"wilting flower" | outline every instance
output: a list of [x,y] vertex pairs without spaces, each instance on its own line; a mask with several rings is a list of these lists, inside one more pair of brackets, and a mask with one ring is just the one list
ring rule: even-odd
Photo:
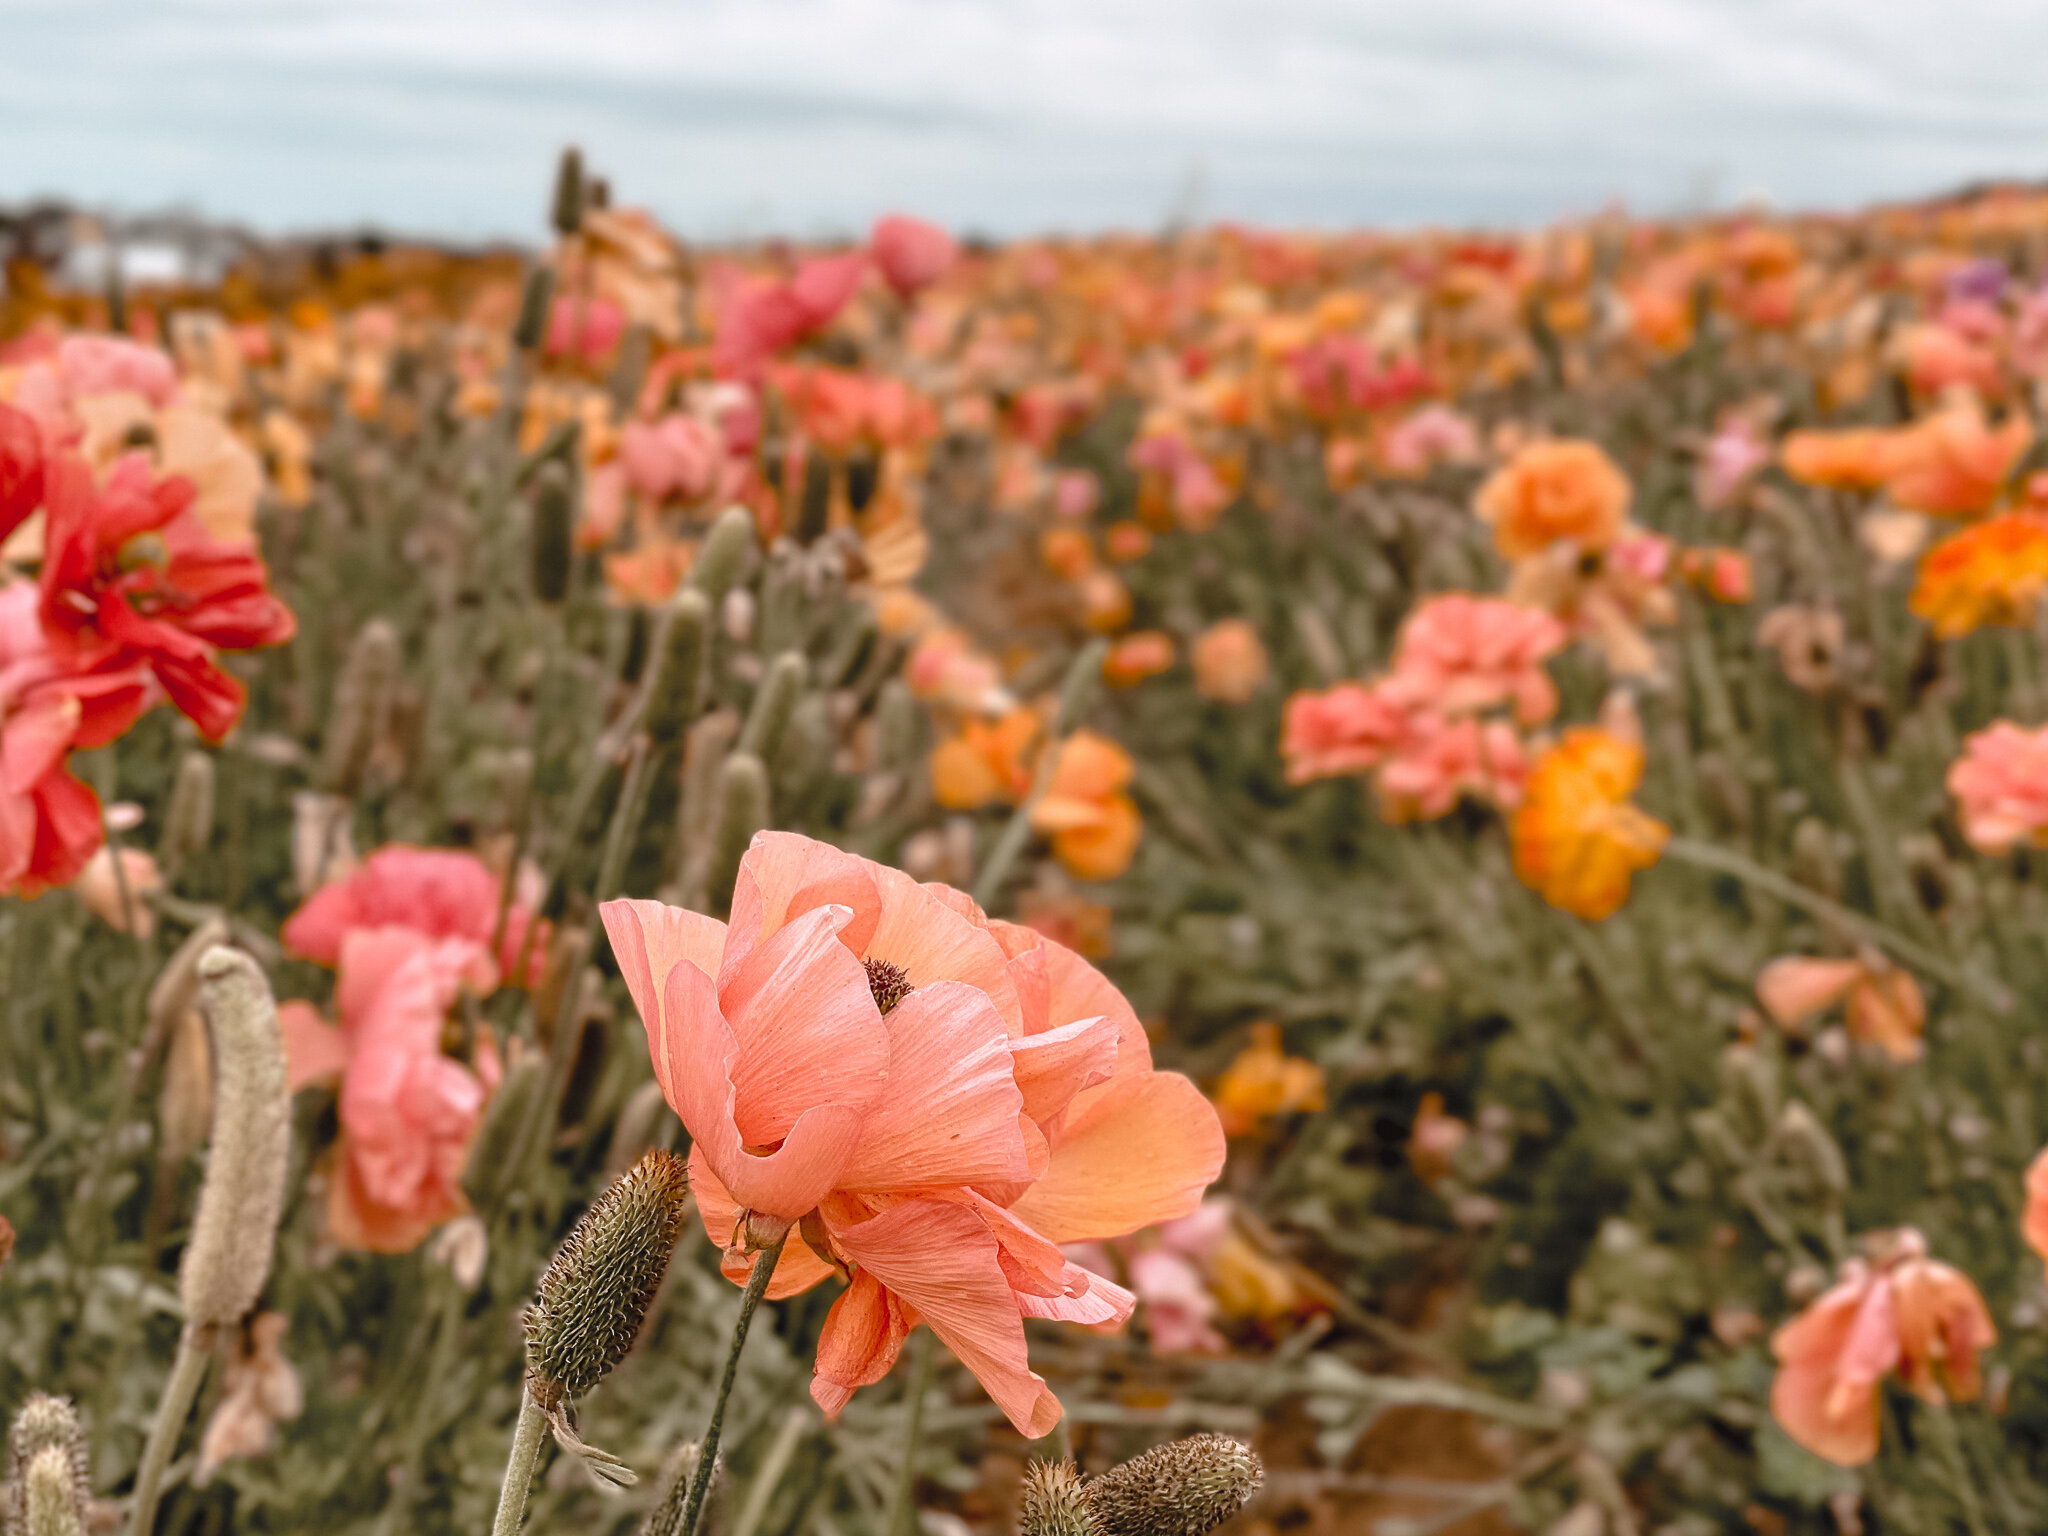
[[1550,904],[1591,921],[1611,916],[1627,898],[1633,873],[1656,862],[1669,836],[1669,829],[1628,802],[1643,773],[1644,757],[1640,742],[1604,729],[1584,727],[1571,730],[1530,771],[1524,797],[1511,826],[1516,874]]
[[1516,561],[1539,554],[1561,541],[1587,552],[1604,550],[1618,535],[1628,512],[1630,485],[1624,474],[1598,445],[1584,440],[1568,439],[1529,443],[1481,486],[1473,503],[1478,516],[1492,528],[1496,545],[1505,558]]
[[2005,720],[1966,737],[1963,754],[1949,769],[1945,783],[1956,800],[1965,838],[1978,852],[1994,856],[2006,853],[2023,840],[2034,847],[2048,847],[2048,727],[2030,730]]
[[1948,408],[1920,421],[1898,435],[1890,450],[1890,461],[1884,484],[1889,497],[1901,508],[1941,516],[1969,516],[1983,511],[1992,503],[2033,437],[2030,422],[2017,412],[1993,430],[1973,404]]
[[1084,729],[1059,742],[1051,780],[1032,808],[1032,826],[1051,838],[1054,856],[1068,873],[1081,880],[1110,880],[1128,870],[1142,832],[1142,818],[1127,791],[1134,774],[1134,762],[1121,745]]
[[1197,690],[1203,697],[1222,703],[1241,704],[1247,702],[1265,685],[1269,671],[1268,655],[1255,626],[1245,618],[1226,618],[1205,629],[1190,648]]
[[1233,1060],[1218,1079],[1211,1095],[1226,1135],[1234,1137],[1250,1134],[1265,1120],[1278,1115],[1321,1110],[1325,1104],[1325,1080],[1323,1070],[1312,1061],[1288,1056],[1283,1049],[1279,1025],[1269,1022],[1253,1024],[1251,1041]]
[[1922,559],[1910,602],[1911,611],[1927,621],[1937,636],[1954,639],[1988,625],[2031,626],[2038,601],[2048,582],[2048,515],[2030,512],[1999,515],[1973,525],[1936,544]]
[[1452,715],[1512,704],[1516,719],[1527,726],[1548,719],[1557,709],[1557,693],[1543,663],[1564,646],[1565,628],[1548,613],[1503,599],[1448,592],[1422,601],[1402,624],[1393,662],[1393,672],[1437,713]]
[[972,717],[964,722],[959,732],[936,744],[929,757],[929,770],[934,797],[943,808],[972,811],[995,803],[1015,803],[1027,793],[1032,780],[1028,752],[1039,736],[1042,722],[1038,710],[1019,705],[992,722]]
[[1358,774],[1378,767],[1409,735],[1409,701],[1382,687],[1347,681],[1320,692],[1299,691],[1287,702],[1280,747],[1289,783],[1298,784],[1321,778]]
[[1879,1446],[1881,1381],[1896,1370],[1907,1388],[1932,1404],[1973,1401],[1981,1392],[1978,1353],[1996,1342],[1997,1332],[1975,1286],[1961,1271],[1927,1256],[1925,1239],[1907,1227],[1893,1235],[1884,1253],[1870,1260],[1850,1259],[1841,1266],[1836,1285],[1775,1333],[1771,1346],[1780,1366],[1771,1393],[1772,1413],[1794,1442],[1837,1465],[1854,1466],[1871,1460]]
[[1788,681],[1809,692],[1825,692],[1835,687],[1840,680],[1837,667],[1845,640],[1845,627],[1841,614],[1833,609],[1787,605],[1772,609],[1757,626],[1756,638],[1758,645],[1776,650]]
[[283,1313],[265,1310],[247,1319],[223,1368],[224,1391],[202,1434],[193,1482],[202,1488],[227,1459],[264,1455],[272,1447],[277,1423],[295,1420],[303,1409],[303,1390],[298,1374],[280,1347],[289,1321]]
[[329,1026],[309,1002],[287,1001],[278,1008],[293,1090],[338,1077],[341,1138],[329,1185],[327,1213],[330,1232],[342,1246],[381,1252],[408,1252],[438,1225],[468,1209],[459,1180],[469,1144],[497,1075],[495,1052],[480,1040],[475,1070],[442,1054],[443,1024],[480,952],[462,939],[437,939],[406,927],[355,927],[341,937],[335,1000],[340,1026]]
[[1919,1059],[1926,1012],[1925,996],[1910,973],[1873,954],[1855,959],[1824,959],[1799,956],[1783,956],[1768,963],[1756,978],[1756,993],[1770,1017],[1783,1029],[1799,1030],[1815,1015],[1847,999],[1846,1018],[1851,1038],[1881,1047],[1894,1061],[1905,1063]]
[[1105,1239],[1192,1211],[1223,1159],[1216,1119],[1185,1078],[1153,1071],[1143,1029],[1116,989],[1076,955],[1027,929],[988,920],[966,897],[792,834],[760,833],[742,862],[728,923],[649,901],[613,901],[600,908],[627,984],[646,1021],[657,1079],[692,1135],[691,1180],[705,1221],[735,1280],[752,1268],[744,1233],[795,1228],[768,1293],[789,1296],[837,1271],[851,1283],[831,1309],[819,1347],[812,1395],[831,1413],[889,1370],[910,1330],[925,1321],[979,1378],[1021,1434],[1044,1435],[1059,1418],[1059,1402],[1029,1369],[1021,1318],[1034,1315],[1102,1325],[1127,1317],[1133,1298],[1064,1258],[1055,1244]]
[[908,298],[943,277],[958,258],[958,246],[950,234],[936,226],[904,215],[888,215],[876,221],[870,234],[870,248],[876,264],[885,280],[899,296]]

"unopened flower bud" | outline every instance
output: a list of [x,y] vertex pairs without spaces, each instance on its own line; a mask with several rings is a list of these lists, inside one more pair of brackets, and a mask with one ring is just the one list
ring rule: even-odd
[[550,315],[554,280],[552,269],[538,264],[528,272],[523,289],[521,304],[513,332],[513,345],[520,350],[531,350],[538,347],[545,336]]
[[205,851],[211,840],[215,821],[215,767],[212,755],[196,749],[187,752],[180,761],[165,812],[159,847],[159,862],[168,869],[176,869]]
[[1024,1473],[1019,1520],[1019,1536],[1098,1536],[1099,1529],[1090,1511],[1075,1463],[1070,1459],[1054,1463],[1035,1460]]
[[709,872],[709,891],[722,894],[732,889],[741,861],[754,834],[769,823],[769,786],[765,767],[758,757],[736,751],[726,758],[720,769],[717,796],[718,811]]
[[658,749],[672,749],[681,744],[683,735],[696,712],[699,680],[710,622],[710,603],[701,591],[685,588],[669,604],[655,638],[653,658],[644,683],[646,704],[641,726]]
[[[662,1501],[649,1511],[638,1528],[637,1536],[678,1536],[687,1500],[687,1495],[702,1450],[699,1442],[687,1442],[675,1450],[665,1461],[662,1476],[667,1492]],[[722,1529],[723,1521],[717,1517],[725,1489],[724,1463],[722,1457],[714,1464],[698,1522],[698,1531],[706,1532]]]
[[558,461],[550,461],[537,472],[532,499],[531,556],[531,581],[536,600],[549,605],[560,603],[567,595],[573,558],[572,546],[573,514],[570,479],[567,468]]
[[1088,1482],[1084,1487],[1089,1509],[1102,1536],[1201,1536],[1237,1513],[1264,1481],[1260,1458],[1248,1447],[1223,1435],[1204,1434],[1165,1444]]
[[518,1172],[510,1164],[523,1128],[545,1086],[546,1062],[541,1052],[528,1051],[507,1062],[503,1076],[473,1140],[462,1173],[463,1190],[478,1206],[490,1207],[504,1183]]
[[1811,1200],[1831,1204],[1841,1199],[1848,1189],[1848,1172],[1845,1158],[1838,1144],[1804,1103],[1796,1100],[1785,1103],[1777,1124],[1777,1138],[1785,1160]]
[[811,453],[805,461],[794,531],[794,536],[799,544],[808,545],[823,534],[827,525],[831,495],[832,473],[830,464],[821,454]]
[[364,774],[378,739],[386,727],[400,668],[400,641],[395,627],[385,619],[373,619],[356,636],[336,685],[323,744],[319,780],[328,793],[350,798],[360,791]]
[[458,1286],[465,1291],[472,1291],[480,1282],[488,1255],[488,1232],[482,1220],[473,1213],[463,1213],[447,1223],[434,1238],[430,1251],[431,1258],[447,1265]]
[[21,1405],[9,1427],[4,1529],[12,1536],[77,1536],[84,1531],[89,1491],[89,1470],[85,1440],[70,1400],[35,1392]]
[[579,232],[585,200],[584,173],[580,150],[574,146],[564,148],[558,164],[551,205],[551,221],[558,234],[569,235]]
[[607,1178],[618,1178],[654,1144],[671,1140],[676,1120],[658,1081],[650,1079],[634,1092],[617,1116],[607,1150],[605,1168]]
[[808,670],[804,655],[791,649],[777,656],[757,690],[744,728],[739,739],[737,750],[767,760],[776,756],[793,712],[807,682]]
[[724,510],[713,523],[698,551],[689,576],[690,583],[714,603],[720,602],[732,588],[756,539],[754,516],[746,507],[732,506]]

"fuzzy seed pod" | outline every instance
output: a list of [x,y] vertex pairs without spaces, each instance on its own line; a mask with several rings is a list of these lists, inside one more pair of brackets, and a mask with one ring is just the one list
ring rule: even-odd
[[684,588],[668,606],[655,641],[653,662],[645,680],[645,708],[641,725],[657,749],[672,749],[680,744],[697,708],[698,687],[710,622],[710,602],[701,591]]
[[721,513],[705,537],[692,566],[689,582],[713,603],[721,601],[737,580],[743,565],[755,542],[755,525],[753,515],[746,507],[732,506]]
[[1751,1159],[1751,1144],[1739,1137],[1720,1113],[1712,1108],[1691,1112],[1687,1119],[1695,1140],[1719,1172],[1730,1173],[1747,1166]]
[[800,698],[785,729],[775,763],[777,782],[791,786],[793,794],[800,800],[807,794],[821,773],[830,766],[834,741],[831,700],[822,693],[807,693]]
[[726,758],[720,770],[718,789],[718,813],[711,854],[708,889],[720,902],[727,898],[736,879],[740,863],[754,835],[769,823],[769,785],[765,767],[757,756],[736,751]]
[[151,987],[146,1004],[148,1049],[165,1039],[186,1013],[197,1005],[200,959],[215,946],[226,943],[230,934],[226,922],[216,915],[202,921],[171,956]]
[[328,793],[351,798],[361,790],[364,773],[377,742],[386,727],[400,667],[400,641],[395,627],[388,620],[376,619],[364,625],[355,638],[335,688],[328,724],[323,739],[319,781]]
[[1237,1513],[1262,1483],[1265,1471],[1252,1449],[1223,1435],[1204,1434],[1165,1444],[1088,1482],[1084,1487],[1089,1509],[1102,1536],[1201,1536]]
[[201,1330],[236,1325],[254,1307],[268,1276],[283,1199],[290,1141],[290,1101],[282,1039],[270,987],[253,958],[218,945],[199,959],[199,1005],[208,1027],[215,1068],[215,1109],[211,1150],[180,1278],[181,1300],[188,1328]]
[[756,693],[736,750],[767,760],[775,757],[808,677],[807,663],[802,653],[791,650],[777,655]]
[[83,1530],[89,1495],[89,1468],[85,1439],[69,1399],[35,1392],[22,1404],[9,1428],[4,1530],[10,1534],[30,1533],[34,1536],[74,1536]]
[[211,841],[215,822],[215,768],[212,756],[204,751],[189,750],[180,761],[165,812],[158,853],[159,863],[173,870],[204,851]]
[[1018,1528],[1020,1536],[1097,1536],[1100,1529],[1091,1513],[1075,1463],[1069,1459],[1057,1463],[1033,1461],[1024,1476]]
[[741,727],[736,713],[728,708],[710,712],[695,722],[687,732],[681,792],[673,848],[679,883],[688,888],[707,865],[717,810],[718,773]]
[[462,1187],[476,1205],[489,1209],[505,1181],[517,1172],[508,1165],[520,1134],[546,1081],[546,1062],[540,1052],[528,1051],[509,1061],[469,1151],[462,1175]]
[[598,1383],[631,1349],[649,1304],[664,1278],[686,1214],[687,1164],[667,1151],[648,1151],[626,1175],[605,1190],[576,1224],[541,1277],[526,1316],[528,1386],[537,1404],[552,1412],[577,1399]]
[[537,472],[532,502],[531,555],[531,581],[536,600],[549,605],[560,603],[567,595],[572,565],[573,509],[569,473],[561,463],[551,461]]
[[554,279],[552,270],[545,266],[536,266],[528,272],[523,289],[521,305],[513,332],[513,345],[520,350],[531,350],[537,348],[545,336],[551,309]]
[[1808,1197],[1825,1204],[1834,1204],[1845,1195],[1848,1183],[1846,1160],[1834,1138],[1803,1102],[1795,1100],[1785,1103],[1777,1124],[1777,1138],[1786,1162],[1804,1188]]
[[580,150],[573,145],[564,149],[559,162],[551,203],[551,223],[560,235],[571,235],[579,232],[585,200],[584,173]]
[[[675,1450],[665,1461],[662,1476],[666,1492],[661,1502],[648,1512],[638,1528],[637,1536],[678,1536],[687,1499],[687,1493],[701,1453],[698,1442],[687,1442]],[[721,1528],[720,1509],[725,1482],[723,1458],[714,1465],[697,1525],[699,1533],[708,1533]]]

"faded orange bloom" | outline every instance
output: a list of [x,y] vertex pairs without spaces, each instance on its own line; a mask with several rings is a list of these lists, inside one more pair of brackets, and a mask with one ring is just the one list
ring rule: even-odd
[[1475,511],[1493,530],[1497,548],[1508,560],[1522,560],[1565,540],[1585,551],[1603,550],[1617,537],[1627,514],[1631,492],[1628,479],[1601,448],[1588,440],[1565,439],[1529,443],[1480,487],[1475,499]]
[[1923,419],[1899,435],[1891,451],[1892,464],[1883,484],[1891,499],[1904,509],[1942,516],[1970,516],[1989,508],[2032,439],[2031,423],[2016,411],[1998,429],[1991,428],[1975,405],[1961,405]]
[[148,940],[154,933],[156,912],[146,901],[147,896],[162,889],[164,882],[154,857],[142,849],[122,848],[120,870],[117,876],[112,847],[102,843],[71,884],[71,888],[93,913],[115,930]]
[[1123,628],[1131,619],[1133,602],[1129,589],[1114,573],[1099,569],[1087,574],[1080,584],[1084,620],[1089,629],[1099,634],[1113,633]]
[[1594,922],[1613,914],[1627,898],[1633,873],[1656,862],[1669,836],[1669,829],[1628,802],[1643,774],[1644,756],[1640,743],[1600,728],[1584,727],[1571,730],[1535,763],[1510,829],[1516,875],[1552,905]]
[[657,607],[667,602],[676,593],[694,558],[694,546],[668,536],[654,536],[642,542],[636,549],[604,556],[604,573],[608,593],[621,604]]
[[1897,1231],[1876,1260],[1852,1259],[1842,1264],[1836,1285],[1774,1334],[1771,1347],[1780,1365],[1771,1393],[1771,1412],[1795,1443],[1838,1465],[1855,1467],[1873,1458],[1879,1443],[1881,1381],[1895,1370],[1907,1388],[1931,1404],[1973,1401],[1981,1392],[1978,1353],[1996,1342],[1997,1332],[1975,1284],[1961,1270],[1927,1257],[1925,1239],[1913,1228]]
[[1878,429],[1853,429],[1838,431],[1804,430],[1789,434],[1781,446],[1778,460],[1788,476],[1801,483],[1836,489],[1874,490],[1892,474],[1897,457],[1897,433]]
[[1261,1122],[1273,1116],[1304,1111],[1318,1111],[1326,1106],[1324,1071],[1312,1061],[1285,1055],[1279,1025],[1269,1022],[1253,1024],[1251,1042],[1236,1056],[1216,1082],[1210,1098],[1216,1106],[1227,1136],[1242,1136],[1257,1130]]
[[1067,581],[1081,581],[1094,569],[1095,559],[1091,540],[1084,530],[1074,527],[1055,527],[1044,531],[1040,541],[1040,556],[1047,569]]
[[1077,879],[1098,881],[1116,878],[1129,868],[1142,832],[1142,818],[1127,791],[1135,770],[1131,756],[1112,740],[1082,729],[1060,742],[1050,784],[1032,808],[1032,827],[1050,836],[1054,855],[1064,869]]
[[1162,631],[1146,629],[1119,639],[1105,655],[1102,668],[1103,680],[1111,687],[1129,687],[1170,670],[1174,664],[1176,653],[1173,639]]
[[1042,725],[1036,709],[1019,706],[993,722],[970,718],[958,733],[937,744],[930,753],[929,768],[934,797],[947,810],[974,810],[996,803],[1015,803],[1028,792],[1032,775],[1026,756]]
[[1767,964],[1757,977],[1756,992],[1767,1013],[1782,1029],[1799,1030],[1815,1015],[1847,999],[1845,1014],[1850,1037],[1879,1047],[1897,1063],[1918,1060],[1926,1014],[1925,998],[1914,976],[1873,953],[1859,958],[1831,960],[1798,956],[1783,956]]
[[1990,518],[1967,528],[1935,545],[1923,558],[1910,600],[1911,612],[1927,620],[1937,636],[1953,639],[1989,625],[2031,626],[2040,594],[2048,587],[2048,517],[2038,513],[2013,513]]
[[1220,620],[1201,633],[1190,650],[1197,690],[1203,697],[1219,702],[1241,704],[1252,698],[1266,682],[1269,671],[1268,655],[1255,626],[1247,619],[1239,617]]

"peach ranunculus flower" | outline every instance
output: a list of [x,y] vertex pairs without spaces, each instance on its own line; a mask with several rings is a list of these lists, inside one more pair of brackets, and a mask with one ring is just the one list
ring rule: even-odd
[[1964,836],[1974,849],[1989,856],[2001,856],[2023,841],[2033,847],[2048,847],[2048,726],[2030,730],[2008,721],[1999,721],[1965,739],[1963,754],[1949,768],[1945,784],[1957,801]]
[[1846,1000],[1846,1020],[1850,1038],[1879,1046],[1894,1062],[1907,1063],[1920,1058],[1926,1013],[1925,995],[1911,974],[1874,953],[1853,959],[1827,959],[1788,955],[1769,962],[1756,978],[1756,994],[1773,1021],[1786,1030],[1800,1030],[1813,1016]]
[[1573,439],[1530,442],[1480,487],[1474,502],[1476,513],[1492,528],[1496,545],[1506,559],[1518,562],[1565,541],[1588,553],[1604,549],[1620,534],[1632,493],[1625,474],[1595,442]]
[[1279,1025],[1262,1021],[1251,1026],[1251,1041],[1231,1062],[1218,1079],[1211,1094],[1226,1135],[1236,1138],[1256,1131],[1264,1120],[1278,1115],[1322,1110],[1327,1098],[1324,1072],[1315,1062],[1285,1055]]
[[1299,691],[1289,699],[1284,715],[1280,747],[1288,783],[1297,785],[1322,778],[1361,774],[1381,765],[1409,736],[1409,702],[1384,685],[1344,682],[1319,692]]
[[1466,795],[1508,810],[1522,799],[1528,771],[1526,753],[1512,726],[1503,720],[1420,712],[1411,717],[1410,734],[1381,767],[1375,784],[1382,819],[1391,823],[1437,819],[1449,814]]
[[1029,792],[1032,776],[1030,749],[1038,738],[1043,724],[1038,709],[1019,705],[992,722],[970,716],[958,732],[939,742],[931,751],[928,765],[934,799],[948,810],[976,810],[995,803],[1015,804]]
[[1963,1272],[1927,1256],[1924,1237],[1907,1227],[1892,1235],[1880,1257],[1845,1261],[1834,1286],[1774,1334],[1771,1348],[1780,1365],[1771,1392],[1772,1415],[1796,1443],[1836,1465],[1857,1466],[1874,1458],[1879,1444],[1881,1382],[1895,1370],[1907,1388],[1931,1403],[1974,1401],[1981,1391],[1978,1354],[1995,1343],[1998,1335],[1977,1288]]
[[2048,590],[2048,516],[2038,512],[2017,512],[1992,517],[1967,527],[1932,547],[1922,559],[1909,603],[1912,612],[1927,621],[1937,636],[1947,639],[1961,637],[1987,625],[2031,626],[2042,591]]
[[1609,917],[1627,898],[1633,873],[1656,862],[1669,836],[1669,829],[1628,802],[1644,771],[1644,753],[1639,741],[1604,729],[1585,727],[1572,729],[1533,766],[1511,828],[1514,866],[1518,877],[1552,905],[1591,921]]
[[352,927],[341,937],[335,1002],[340,1026],[330,1026],[310,1003],[293,999],[278,1007],[293,1090],[339,1077],[340,1139],[328,1185],[327,1215],[330,1233],[345,1248],[394,1253],[410,1251],[435,1227],[468,1209],[459,1181],[470,1142],[499,1073],[494,1047],[480,1039],[474,1069],[441,1053],[445,1021],[481,951],[460,938],[434,938],[411,927]]
[[1099,881],[1114,879],[1129,868],[1142,832],[1142,818],[1127,790],[1135,773],[1131,756],[1114,741],[1087,730],[1077,731],[1058,744],[1051,779],[1031,810],[1033,829],[1050,836],[1054,857],[1069,874],[1080,880]]
[[1891,451],[1891,464],[1883,485],[1892,502],[1907,510],[1942,516],[1972,516],[1988,509],[2032,440],[2031,422],[2016,411],[1997,429],[1990,428],[1977,406],[1967,404],[1947,408],[1914,424],[1899,435]]
[[1176,658],[1176,648],[1172,637],[1160,630],[1144,630],[1122,637],[1112,644],[1102,661],[1102,676],[1107,685],[1118,688],[1130,687],[1171,670]]
[[1395,675],[1416,689],[1434,712],[1455,715],[1511,704],[1518,723],[1531,726],[1549,718],[1557,709],[1558,693],[1543,663],[1565,645],[1565,627],[1547,612],[1503,599],[1453,592],[1427,598],[1408,615],[1401,627],[1393,661]]
[[197,491],[191,509],[213,539],[223,543],[250,544],[255,540],[255,513],[264,485],[263,467],[256,453],[218,416],[195,407],[173,405],[158,412],[154,424],[157,443],[156,459],[160,473],[185,477]]
[[1203,697],[1220,703],[1245,704],[1265,685],[1270,671],[1268,654],[1255,625],[1249,619],[1234,617],[1217,621],[1202,632],[1192,644],[1190,657],[1195,676],[1197,692]]
[[1779,447],[1779,463],[1789,477],[1804,484],[1836,489],[1875,490],[1891,476],[1898,461],[1898,432],[1873,428],[1856,428],[1836,431],[1803,430],[1790,433]]
[[1380,443],[1379,461],[1390,474],[1406,476],[1421,475],[1438,463],[1464,463],[1478,456],[1478,435],[1470,420],[1439,401],[1421,406],[1388,431]]
[[1128,1317],[1133,1297],[1065,1259],[1056,1244],[1102,1240],[1191,1212],[1223,1163],[1223,1136],[1214,1114],[1186,1078],[1153,1070],[1145,1034],[1123,996],[1084,960],[1028,929],[987,919],[967,897],[791,833],[759,833],[741,863],[729,923],[650,901],[612,901],[600,909],[629,990],[646,1022],[657,1080],[693,1137],[690,1175],[707,1231],[725,1248],[724,1273],[744,1281],[755,1261],[743,1237],[792,1229],[767,1295],[790,1296],[837,1272],[849,1282],[825,1321],[811,1391],[829,1414],[888,1371],[910,1331],[924,1321],[974,1372],[1022,1435],[1045,1435],[1060,1418],[1059,1401],[1030,1369],[1021,1319],[1029,1315],[1104,1325]]

